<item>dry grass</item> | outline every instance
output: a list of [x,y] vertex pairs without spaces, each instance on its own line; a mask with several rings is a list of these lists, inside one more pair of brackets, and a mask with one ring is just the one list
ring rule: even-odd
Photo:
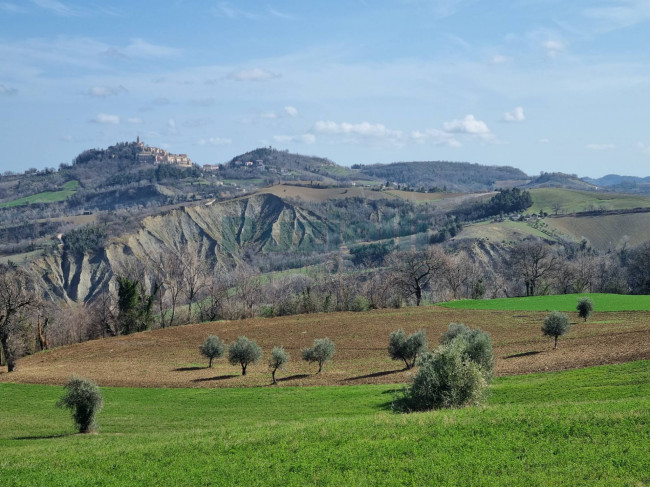
[[[541,336],[540,327],[546,313],[511,311],[487,311],[455,310],[438,307],[422,307],[397,310],[380,310],[364,313],[334,313],[199,324],[152,331],[128,336],[93,341],[48,351],[20,359],[15,373],[0,372],[0,381],[51,384],[61,384],[73,373],[92,378],[102,385],[148,387],[235,387],[267,385],[271,381],[266,362],[273,345],[283,345],[292,356],[287,369],[279,372],[280,385],[310,385],[395,383],[407,381],[412,373],[402,370],[403,364],[391,361],[386,354],[387,338],[390,332],[401,327],[410,333],[424,327],[433,347],[450,322],[461,322],[484,329],[491,334],[495,347],[497,374],[504,375],[575,368],[650,358],[650,312],[595,313],[589,323],[578,322],[567,336],[561,338],[557,352],[552,350],[552,340]],[[198,347],[209,334],[216,334],[230,343],[240,334],[255,340],[264,348],[265,358],[258,364],[250,367],[247,377],[241,377],[239,368],[228,365],[225,359],[217,360],[213,369],[206,368],[207,362],[198,354]],[[321,375],[314,375],[317,366],[300,361],[300,349],[312,344],[314,338],[327,336],[335,341],[337,349],[333,362],[326,365]]]

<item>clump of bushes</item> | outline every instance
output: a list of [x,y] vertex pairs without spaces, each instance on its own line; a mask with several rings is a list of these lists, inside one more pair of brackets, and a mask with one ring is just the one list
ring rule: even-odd
[[65,393],[56,406],[63,407],[71,410],[72,417],[78,429],[79,433],[89,433],[94,431],[98,428],[95,419],[96,414],[101,410],[103,403],[102,396],[98,386],[91,380],[84,378],[72,376],[65,385]]
[[388,353],[393,360],[403,360],[407,369],[411,368],[415,365],[418,355],[427,351],[427,342],[425,330],[421,330],[415,333],[411,334],[407,337],[403,329],[400,329],[390,334],[389,338]]
[[319,367],[317,373],[320,374],[324,363],[330,361],[336,350],[334,342],[328,338],[323,338],[321,339],[315,339],[313,346],[309,348],[305,348],[301,350],[303,360],[310,362],[317,362]]
[[474,330],[461,324],[452,324],[442,338],[439,347],[434,351],[425,353],[417,359],[418,371],[412,382],[392,404],[395,409],[403,412],[420,411],[443,408],[457,408],[480,404],[486,398],[489,383],[493,375],[494,359],[491,340],[488,334],[480,330]]

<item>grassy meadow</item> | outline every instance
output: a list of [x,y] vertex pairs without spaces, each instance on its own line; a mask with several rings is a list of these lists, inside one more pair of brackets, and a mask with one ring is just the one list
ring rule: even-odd
[[389,409],[397,385],[374,385],[335,387],[226,389],[159,389],[103,388],[105,407],[98,418],[101,428],[99,434],[76,435],[67,412],[54,407],[62,392],[62,387],[0,383],[0,486],[175,485],[504,485],[516,486],[555,485],[647,485],[650,481],[650,361],[643,361],[561,372],[497,378],[487,405],[483,407],[401,415]]
[[530,190],[533,200],[533,206],[526,211],[532,213],[538,213],[543,210],[550,214],[554,214],[553,205],[557,204],[560,205],[560,213],[573,213],[587,211],[595,209],[615,210],[642,207],[650,207],[650,197],[635,195],[612,193],[603,193],[591,191],[570,190],[559,188],[538,188]]
[[650,295],[626,295],[591,293],[580,294],[503,298],[484,300],[462,300],[439,303],[440,306],[457,309],[488,310],[533,311],[576,311],[577,302],[580,298],[589,297],[594,303],[594,312],[650,311]]
[[79,182],[75,180],[71,180],[62,185],[62,189],[58,191],[48,191],[39,193],[0,204],[0,208],[12,207],[40,203],[49,203],[62,201],[73,195],[77,192],[79,186]]

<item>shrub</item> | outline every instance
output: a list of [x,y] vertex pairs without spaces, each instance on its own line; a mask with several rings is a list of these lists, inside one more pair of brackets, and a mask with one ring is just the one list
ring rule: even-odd
[[275,316],[275,311],[273,306],[268,305],[264,305],[260,307],[259,312],[259,316],[263,318],[271,318]]
[[247,366],[252,363],[256,363],[262,358],[262,351],[255,341],[251,340],[244,336],[239,336],[237,340],[230,345],[229,350],[229,363],[232,365],[240,365],[242,368],[242,375],[246,375]]
[[221,341],[218,336],[214,335],[210,335],[200,347],[199,345],[199,350],[202,355],[209,359],[209,367],[212,368],[213,359],[219,358],[223,356],[225,352],[226,346],[225,342]]
[[568,315],[557,311],[554,311],[547,316],[541,329],[544,336],[551,336],[555,338],[554,351],[557,347],[558,337],[569,332],[571,325]]
[[463,336],[458,336],[448,343],[439,346],[435,352],[430,352],[420,357],[418,361],[419,369],[412,383],[405,391],[402,397],[395,401],[394,408],[404,412],[446,408],[458,408],[481,403],[486,396],[488,383],[480,366],[472,360],[467,360],[467,350],[468,344]]
[[418,355],[427,351],[427,342],[425,330],[421,330],[406,337],[403,328],[391,333],[389,337],[388,353],[393,360],[403,360],[407,369],[412,368],[415,364]]
[[283,347],[275,346],[271,353],[271,357],[269,361],[269,368],[271,369],[272,377],[272,383],[277,384],[275,377],[276,370],[284,368],[284,367],[289,360],[289,354],[285,351]]
[[79,377],[72,376],[65,385],[65,394],[56,405],[59,407],[64,407],[71,410],[72,417],[78,429],[79,433],[88,433],[97,429],[95,418],[96,414],[101,410],[103,403],[101,392],[96,384],[91,380]]
[[349,310],[355,312],[360,312],[367,311],[371,308],[371,304],[365,297],[361,296],[357,296],[351,301]]
[[335,352],[335,345],[333,341],[328,338],[324,338],[320,339],[315,339],[313,346],[310,348],[305,348],[301,350],[303,360],[310,362],[317,362],[319,366],[318,373],[321,373],[323,364],[331,359]]
[[462,336],[466,342],[465,354],[467,358],[473,361],[479,365],[487,381],[491,381],[493,377],[495,362],[492,343],[489,334],[479,329],[472,329],[463,324],[450,323],[448,331],[443,334],[441,340],[441,344],[449,344],[457,337]]
[[577,309],[579,316],[586,322],[589,317],[592,313],[594,309],[593,301],[589,298],[585,298],[578,299]]

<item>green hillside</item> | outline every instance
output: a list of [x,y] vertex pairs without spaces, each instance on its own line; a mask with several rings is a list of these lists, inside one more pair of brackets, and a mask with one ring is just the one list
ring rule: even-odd
[[62,392],[61,387],[0,384],[0,446],[3,452],[0,474],[2,486],[37,485],[264,485],[469,485],[484,485],[643,485],[650,481],[650,438],[647,431],[650,414],[650,361],[585,369],[496,379],[487,407],[401,415],[389,411],[394,386],[371,386],[231,389],[227,390],[104,388],[105,408],[98,418],[102,430],[96,435],[75,435],[67,413],[54,407]]
[[62,189],[58,191],[47,191],[24,197],[0,204],[0,208],[20,206],[24,205],[42,203],[49,203],[63,201],[76,193],[79,186],[79,182],[75,180],[71,180],[62,185]]
[[530,190],[533,201],[533,205],[528,211],[532,213],[538,213],[542,210],[550,214],[555,214],[555,205],[559,205],[559,214],[599,210],[616,210],[643,207],[650,207],[650,197],[612,193],[604,193],[592,191],[584,191],[556,188],[539,188]]
[[562,295],[504,298],[484,300],[464,300],[445,302],[438,305],[450,308],[482,310],[507,310],[538,311],[575,311],[578,299],[585,297],[591,298],[594,303],[594,310],[614,312],[621,311],[650,311],[650,296],[644,295],[626,295],[591,293],[585,294],[570,294]]

